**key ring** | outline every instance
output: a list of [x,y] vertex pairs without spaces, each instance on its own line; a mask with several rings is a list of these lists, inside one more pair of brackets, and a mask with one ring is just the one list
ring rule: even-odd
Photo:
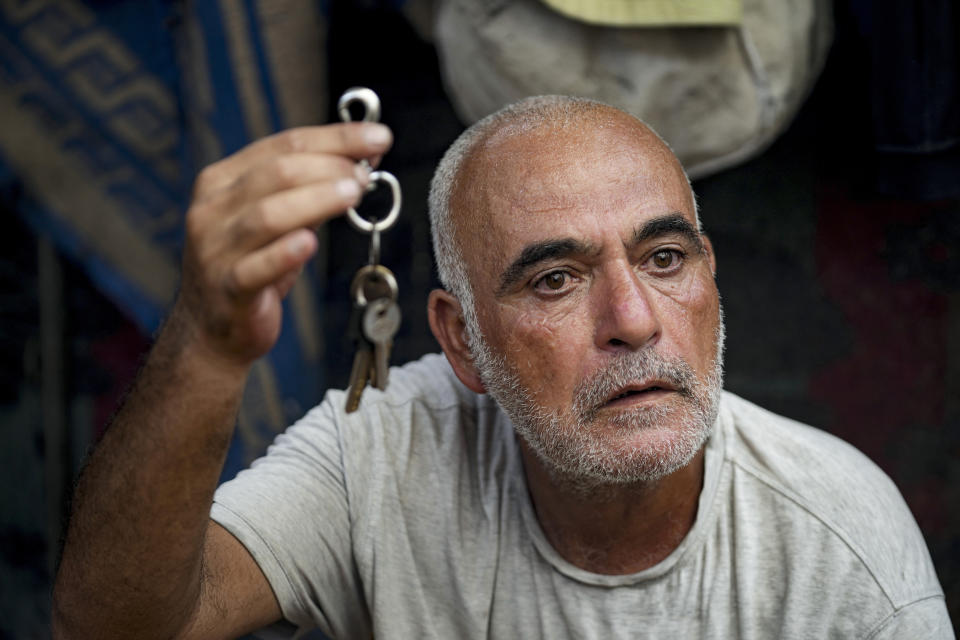
[[[370,175],[370,183],[367,190],[371,190],[379,182],[386,183],[391,190],[392,206],[384,218],[372,221],[364,218],[352,207],[347,208],[347,219],[356,230],[367,233],[382,232],[393,226],[399,216],[401,205],[401,194],[399,182],[391,173],[384,171],[372,171]],[[352,87],[341,96],[338,102],[338,112],[342,121],[351,123],[352,119],[349,109],[350,105],[357,102],[363,103],[364,113],[361,120],[367,122],[378,122],[380,117],[380,101],[376,93],[370,89],[362,87]],[[379,254],[379,246],[375,253]]]
[[383,171],[372,171],[370,175],[371,184],[378,182],[386,183],[390,187],[393,203],[387,215],[382,219],[371,221],[359,215],[354,207],[347,208],[347,218],[353,227],[359,231],[369,233],[375,231],[382,232],[393,226],[399,216],[401,205],[401,194],[399,182],[391,173]]
[[393,273],[381,265],[369,264],[360,268],[355,275],[351,283],[350,290],[351,297],[358,305],[362,307],[366,306],[368,302],[363,287],[365,281],[369,278],[380,278],[385,282],[389,290],[391,300],[396,301],[398,294],[398,287],[396,279]]

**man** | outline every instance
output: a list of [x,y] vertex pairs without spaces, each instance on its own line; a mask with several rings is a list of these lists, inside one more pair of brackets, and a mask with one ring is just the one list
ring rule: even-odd
[[346,414],[338,391],[277,439],[267,456],[214,493],[246,372],[277,338],[281,299],[316,246],[310,229],[356,201],[368,177],[354,162],[386,151],[390,133],[377,125],[358,123],[292,131],[259,142],[202,172],[190,212],[182,292],[133,392],[82,475],[55,594],[55,634],[59,637],[232,637],[283,619],[339,637],[743,637],[953,637],[940,588],[918,527],[889,478],[847,444],[721,392],[723,330],[712,245],[699,229],[694,198],[679,162],[653,132],[624,112],[584,99],[540,98],[524,101],[475,125],[448,151],[435,176],[430,202],[435,248],[445,289],[429,295],[429,323],[445,353],[393,370],[386,392],[366,391],[358,412]]

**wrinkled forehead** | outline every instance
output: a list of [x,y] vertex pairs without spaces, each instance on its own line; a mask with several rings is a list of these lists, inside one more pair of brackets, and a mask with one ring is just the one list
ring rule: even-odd
[[616,109],[601,104],[562,116],[550,119],[521,119],[506,122],[477,141],[464,163],[463,172],[471,178],[466,184],[485,184],[489,179],[516,176],[516,170],[531,170],[550,171],[552,158],[558,159],[571,155],[583,155],[592,152],[601,152],[608,156],[619,154],[639,160],[656,157],[664,161],[674,160],[671,152],[653,132],[637,119]]
[[521,211],[577,210],[593,204],[601,191],[612,183],[629,183],[638,190],[672,192],[683,202],[679,210],[690,215],[692,224],[697,225],[693,197],[679,162],[658,136],[637,119],[613,108],[599,106],[576,118],[548,121],[507,123],[477,142],[463,164],[450,202],[454,226],[465,259],[480,249],[490,249],[479,239],[496,237],[530,222],[527,216],[505,216],[503,210]]

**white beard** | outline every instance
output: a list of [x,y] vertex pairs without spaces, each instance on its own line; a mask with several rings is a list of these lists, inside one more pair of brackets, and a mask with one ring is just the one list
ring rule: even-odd
[[[488,393],[493,397],[511,420],[517,433],[544,464],[556,480],[585,491],[613,485],[648,484],[671,474],[689,463],[709,438],[718,413],[723,374],[724,327],[721,308],[716,336],[713,362],[705,380],[700,380],[683,358],[664,356],[651,349],[623,353],[606,367],[579,383],[574,392],[574,401],[571,409],[550,411],[535,402],[533,394],[522,383],[502,354],[494,354],[479,332],[470,337],[475,364]],[[601,405],[614,393],[629,383],[649,379],[669,381],[677,391],[674,398],[653,408],[637,407],[626,409],[604,420],[598,414]]]

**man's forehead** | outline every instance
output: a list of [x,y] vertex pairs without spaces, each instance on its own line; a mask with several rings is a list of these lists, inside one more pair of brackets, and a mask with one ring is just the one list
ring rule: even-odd
[[673,155],[658,137],[637,120],[616,110],[606,108],[576,122],[542,123],[535,128],[506,126],[479,142],[464,164],[458,188],[451,202],[459,231],[484,237],[496,229],[508,231],[549,221],[550,212],[587,212],[599,206],[612,212],[640,200],[663,195],[673,200],[672,210],[693,209],[686,179]]
[[548,158],[576,148],[587,148],[603,144],[604,139],[615,139],[625,142],[632,142],[635,152],[649,151],[652,146],[662,146],[657,136],[639,120],[623,112],[604,105],[599,105],[583,112],[576,118],[570,117],[538,120],[532,123],[525,121],[507,122],[498,128],[491,131],[478,142],[466,162],[493,170],[505,164],[529,163],[544,158]]

